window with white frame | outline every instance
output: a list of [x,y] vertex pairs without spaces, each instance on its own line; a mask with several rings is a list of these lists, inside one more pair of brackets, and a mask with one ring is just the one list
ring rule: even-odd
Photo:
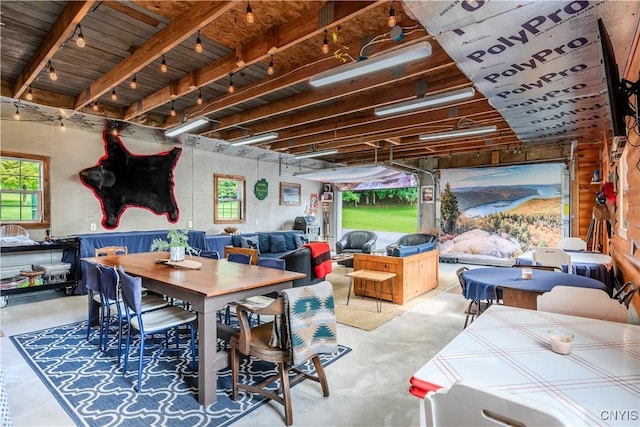
[[50,210],[49,179],[49,157],[7,152],[2,151],[0,155],[0,221],[4,224],[17,224],[27,228],[45,228],[50,226],[49,214]]
[[619,217],[619,223],[618,227],[619,235],[623,238],[627,239],[627,232],[628,224],[627,217],[629,201],[628,200],[628,192],[629,188],[627,180],[628,167],[627,158],[628,150],[625,150],[620,159],[618,172],[619,176],[618,181],[618,199],[619,205],[618,209]]

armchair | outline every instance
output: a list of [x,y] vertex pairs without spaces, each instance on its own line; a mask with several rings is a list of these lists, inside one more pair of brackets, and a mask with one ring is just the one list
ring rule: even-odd
[[[349,231],[341,237],[341,239],[336,242],[336,254],[347,253],[362,253],[369,254],[373,248],[378,237],[376,233],[369,231],[361,230]],[[347,267],[353,267],[353,259],[344,259],[346,260],[339,261],[338,264],[344,265]]]

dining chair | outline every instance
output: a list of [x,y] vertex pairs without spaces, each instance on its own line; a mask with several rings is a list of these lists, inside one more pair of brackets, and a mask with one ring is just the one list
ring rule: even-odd
[[555,426],[567,426],[571,425],[563,414],[552,408],[510,393],[505,392],[478,384],[473,384],[463,379],[446,388],[442,388],[434,392],[429,392],[423,400],[426,425],[435,427],[444,426]]
[[[293,424],[293,412],[290,391],[290,387],[307,378],[320,383],[324,397],[329,397],[329,385],[319,355],[325,353],[335,353],[338,349],[337,343],[335,310],[332,284],[326,280],[317,284],[282,290],[278,298],[266,307],[257,307],[246,304],[239,304],[237,308],[240,331],[231,337],[232,399],[237,401],[239,389],[258,394],[284,405],[285,423],[288,426]],[[240,373],[240,360],[241,356],[251,356],[244,368],[250,371],[253,358],[262,360],[276,364],[278,372],[258,385],[242,383]],[[248,314],[274,315],[274,321],[252,328]],[[316,374],[314,375],[297,368],[308,361],[312,361]],[[279,380],[281,384],[275,389],[269,386]],[[291,371],[295,375],[290,377]]]
[[[232,262],[250,265],[252,262],[252,256],[248,254],[240,253],[227,253],[227,261]],[[236,302],[232,302],[227,305],[224,310],[224,323],[228,325],[231,324],[231,307],[235,306]]]
[[99,348],[102,349],[103,337],[103,324],[104,316],[101,293],[100,278],[100,272],[97,264],[93,263],[88,263],[84,280],[84,285],[88,292],[88,318],[86,339],[89,339],[94,319],[95,308],[97,305],[99,334]]
[[138,377],[136,389],[139,393],[142,389],[142,374],[144,357],[145,341],[145,336],[161,333],[166,333],[173,328],[177,348],[179,344],[179,334],[178,327],[184,325],[189,327],[191,341],[190,346],[192,359],[191,364],[192,371],[196,371],[196,359],[195,334],[197,314],[173,305],[169,305],[153,311],[142,311],[142,278],[128,275],[120,265],[118,271],[121,281],[122,296],[125,304],[126,314],[129,321],[125,349],[124,374],[126,374],[130,352],[132,330],[136,330],[140,333],[139,346]]
[[204,249],[199,251],[198,256],[211,259],[220,259],[220,256],[218,252],[214,250],[208,250]]
[[466,315],[465,320],[464,329],[478,316],[491,305],[491,301],[482,301],[466,297],[466,283],[464,278],[462,274],[470,269],[465,266],[456,269],[456,274],[461,287],[462,295],[470,301],[464,313]]
[[[117,366],[120,366],[122,347],[122,334],[124,322],[129,320],[121,295],[121,282],[119,272],[115,267],[98,264],[104,318],[104,334],[100,334],[104,339],[102,347],[104,352],[107,352],[109,343],[108,337],[112,319],[117,321],[117,338],[118,342],[117,353]],[[163,298],[155,295],[142,293],[141,302],[141,311],[146,312],[155,310],[166,307],[170,304]]]
[[627,307],[616,300],[609,297],[606,292],[598,289],[584,288],[578,287],[557,285],[550,291],[537,296],[537,310],[541,311],[585,317],[603,320],[608,320],[623,323],[627,323]]
[[227,257],[228,262],[233,262],[245,264],[251,264],[252,262],[252,256],[248,254],[238,253],[229,253]]
[[563,270],[563,265],[567,265],[567,272],[572,275],[571,255],[559,248],[542,247],[535,250],[532,254],[532,264],[534,265],[551,266],[556,268],[561,271]]
[[637,286],[634,282],[630,281],[625,283],[613,294],[612,299],[615,299],[628,308],[631,300],[633,298],[633,294],[639,290]]
[[586,251],[587,249],[587,242],[578,237],[564,237],[559,240],[558,244],[558,248],[565,250]]
[[128,252],[128,246],[106,246],[108,247],[94,248],[94,256],[96,257],[114,255],[126,255]]

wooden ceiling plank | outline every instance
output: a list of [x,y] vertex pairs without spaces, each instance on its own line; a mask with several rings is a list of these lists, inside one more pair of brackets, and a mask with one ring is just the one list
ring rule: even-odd
[[90,0],[86,1],[76,1],[68,2],[64,9],[45,37],[42,42],[20,74],[13,85],[13,97],[18,99],[28,87],[37,77],[42,69],[64,43],[73,33],[77,24],[79,24],[84,17],[89,12],[95,1]]
[[[227,1],[223,2],[196,2],[186,11],[157,33],[130,55],[113,68],[108,71],[85,90],[76,95],[75,109],[81,108],[94,100],[155,60],[163,54],[170,50],[192,35],[199,29],[213,21],[235,6],[234,2]],[[165,102],[171,100],[167,98]]]
[[[226,56],[199,70],[198,87],[213,83],[236,71],[265,59],[276,50],[282,50],[307,40],[323,31],[323,29],[319,29],[317,21],[318,9],[309,11],[294,22],[287,23],[286,28],[274,27],[262,38],[237,48],[233,55],[234,59],[233,66],[229,66],[227,62],[230,59]],[[379,0],[374,2],[338,2],[334,11],[334,20],[331,25],[337,25],[368,11],[383,2]],[[134,104],[125,109],[125,121],[167,102],[167,100],[153,94],[144,99],[142,103]],[[174,117],[167,117],[166,127],[174,126],[180,122],[180,117],[189,117],[195,114],[202,115],[210,114],[213,110],[208,107],[204,109],[200,106],[195,106]],[[242,93],[228,98],[248,100],[265,94],[265,92],[253,96],[243,91]],[[184,96],[196,89],[180,84],[178,97]],[[286,86],[308,79],[306,75],[297,79],[292,78]],[[276,34],[277,46],[273,46],[272,32]],[[273,88],[270,92],[281,89],[281,85]]]
[[158,27],[162,22],[142,12],[118,1],[112,1],[108,0],[103,2],[104,5],[110,8],[128,16],[136,20],[144,23],[153,27]]

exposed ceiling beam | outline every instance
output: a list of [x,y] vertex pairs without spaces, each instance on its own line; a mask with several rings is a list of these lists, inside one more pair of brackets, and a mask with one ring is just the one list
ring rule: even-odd
[[[264,116],[271,119],[248,127],[252,133],[260,133],[295,127],[333,118],[347,114],[365,110],[369,110],[394,102],[409,99],[415,96],[415,78],[395,86],[391,91],[385,85],[391,82],[397,82],[402,79],[381,81],[374,88],[364,93],[358,90],[352,92],[340,86],[329,90],[317,90],[296,96],[292,101],[299,104],[299,108],[308,107],[315,104],[322,103],[320,107],[302,111],[294,115],[277,115],[278,108],[284,103],[278,101],[268,104],[276,108],[272,114]],[[433,79],[430,88],[434,93],[471,86],[471,82],[452,64],[446,65],[451,68],[449,76],[437,80]],[[428,75],[430,69],[426,68],[426,64],[422,62],[415,64],[416,69],[422,71],[417,75],[422,76]],[[238,130],[227,134],[226,138],[234,138],[238,136]],[[335,103],[327,105],[327,100],[335,100]],[[226,124],[226,118],[222,118],[219,123]],[[411,77],[416,76],[412,72]],[[315,102],[311,103],[312,98]]]
[[72,1],[67,3],[64,9],[50,29],[40,45],[20,74],[13,85],[13,97],[18,99],[28,87],[36,78],[49,61],[63,44],[73,33],[76,27],[90,10],[95,1],[92,0],[88,1]]
[[[235,51],[216,61],[194,72],[196,76],[196,85],[193,85],[193,79],[188,75],[172,83],[171,88],[167,86],[135,103],[125,109],[125,120],[129,120],[136,116],[166,103],[172,99],[181,97],[201,87],[214,82],[242,69],[247,66],[269,58],[269,55],[304,41],[321,33],[325,27],[321,27],[318,21],[318,8],[308,12],[294,22],[290,22],[285,26],[279,26],[270,28],[265,36],[239,47]],[[337,25],[366,12],[382,1],[375,2],[335,2],[334,7],[334,21],[329,25]],[[174,126],[178,122],[169,118],[167,122],[167,127]],[[211,112],[207,109],[198,112],[200,116]],[[200,106],[195,110],[202,110]],[[187,116],[191,113],[187,111]]]
[[146,66],[165,53],[169,51],[193,34],[199,29],[213,21],[235,6],[234,2],[226,1],[224,2],[196,2],[186,11],[172,21],[164,28],[154,35],[146,42],[116,66],[108,71],[83,91],[75,96],[74,109],[80,109]]

